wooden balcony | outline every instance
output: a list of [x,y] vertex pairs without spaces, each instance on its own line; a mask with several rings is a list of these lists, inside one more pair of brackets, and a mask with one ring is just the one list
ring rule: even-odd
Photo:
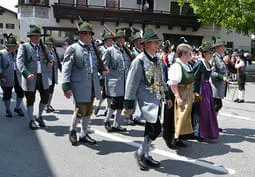
[[183,31],[184,30],[189,27],[195,31],[199,29],[201,25],[198,21],[196,16],[174,15],[168,12],[156,11],[151,12],[143,11],[139,9],[117,8],[109,8],[102,6],[75,5],[71,4],[56,3],[53,5],[54,16],[57,22],[62,19],[70,19],[71,21],[78,20],[80,15],[83,20],[94,21],[100,21],[101,23],[108,22],[115,22],[116,24],[121,23],[127,23],[131,25],[135,23],[146,25],[148,24],[155,25],[158,27],[162,25],[166,25],[169,29],[179,25]]

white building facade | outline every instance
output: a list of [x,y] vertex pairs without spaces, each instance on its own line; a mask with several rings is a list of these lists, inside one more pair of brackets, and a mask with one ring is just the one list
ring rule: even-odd
[[4,39],[3,34],[6,33],[8,34],[11,33],[19,40],[20,31],[19,30],[19,21],[17,17],[17,13],[14,12],[1,6],[0,7],[0,47],[1,49],[4,43]]
[[207,41],[211,41],[211,36],[220,37],[226,41],[229,48],[236,48],[240,47],[244,48],[251,49],[251,37],[235,33],[227,34],[225,29],[220,28],[213,25],[205,26],[197,22],[197,20],[188,4],[186,4],[182,7],[178,6],[178,2],[171,0],[147,0],[149,6],[145,10],[144,6],[145,0],[19,0],[18,11],[18,17],[20,21],[20,40],[27,41],[26,33],[29,31],[29,25],[33,24],[41,26],[44,30],[44,33],[54,33],[54,37],[63,40],[67,37],[66,32],[72,32],[76,27],[76,22],[79,21],[79,16],[84,20],[89,21],[93,26],[95,34],[94,39],[100,39],[104,29],[104,24],[114,31],[117,28],[127,28],[131,27],[138,30],[142,28],[146,25],[150,24],[163,40],[169,39],[171,42],[176,43],[180,36],[185,36],[188,41],[194,41],[194,45],[199,46],[202,40]]

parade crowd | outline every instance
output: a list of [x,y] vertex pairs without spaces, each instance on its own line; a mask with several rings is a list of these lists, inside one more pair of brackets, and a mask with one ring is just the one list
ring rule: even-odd
[[[242,49],[237,49],[233,51],[226,49],[224,40],[218,38],[213,41],[203,41],[199,48],[192,47],[186,39],[182,37],[178,45],[174,46],[169,40],[161,41],[156,32],[149,26],[145,27],[144,32],[133,32],[128,46],[125,40],[125,31],[119,30],[115,33],[106,27],[102,42],[93,41],[94,32],[91,24],[84,22],[79,24],[76,34],[78,38],[74,43],[65,42],[63,58],[59,57],[52,37],[47,37],[44,44],[41,39],[42,35],[41,30],[38,26],[30,25],[30,30],[27,34],[29,41],[18,45],[13,34],[5,35],[5,48],[0,51],[0,84],[3,91],[2,99],[5,106],[6,117],[11,118],[13,115],[10,103],[13,87],[16,94],[16,105],[13,111],[19,116],[27,116],[29,128],[35,130],[46,126],[42,115],[44,111],[48,113],[55,111],[51,104],[55,86],[58,82],[58,71],[62,74],[62,88],[65,98],[73,100],[74,108],[70,121],[69,141],[74,146],[81,144],[94,145],[98,142],[89,135],[89,125],[92,114],[98,115],[103,101],[107,100],[107,105],[102,123],[109,134],[129,131],[122,126],[123,118],[127,119],[129,125],[139,125],[144,126],[144,140],[134,155],[141,170],[147,170],[151,167],[160,167],[160,162],[153,159],[150,155],[150,148],[153,141],[163,132],[163,138],[167,146],[172,149],[187,147],[185,140],[190,139],[201,141],[208,139],[217,139],[222,130],[219,126],[217,116],[223,105],[222,100],[226,95],[228,81],[238,80],[238,96],[233,102],[243,103],[245,94],[245,67],[250,64],[250,54]],[[38,113],[34,117],[34,106],[37,90],[40,94],[40,99]],[[25,105],[26,115],[22,109],[23,96],[26,100]],[[81,131],[78,131],[78,124],[81,124]],[[94,99],[99,100],[95,106]]]

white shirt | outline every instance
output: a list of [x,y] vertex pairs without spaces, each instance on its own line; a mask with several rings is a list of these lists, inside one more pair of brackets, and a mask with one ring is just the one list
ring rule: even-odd
[[168,72],[168,76],[169,80],[168,79],[167,84],[171,86],[172,85],[178,85],[181,81],[182,79],[182,67],[187,71],[187,72],[191,72],[192,70],[191,66],[187,63],[185,64],[181,62],[179,58],[176,58],[176,61],[180,63],[181,63],[181,65],[183,66],[181,67],[178,63],[174,63],[170,68]]
[[[89,56],[90,66],[91,73],[93,73],[93,60],[91,52],[92,51],[88,51]],[[84,46],[85,46],[85,42],[84,44],[83,42],[79,40],[79,44],[80,43]]]
[[[37,45],[32,42],[31,42],[34,47],[38,46],[37,47],[36,53],[36,57],[40,57],[39,52],[40,46],[38,43]],[[37,72],[38,74],[42,73],[41,66],[41,62],[39,61],[37,61]]]

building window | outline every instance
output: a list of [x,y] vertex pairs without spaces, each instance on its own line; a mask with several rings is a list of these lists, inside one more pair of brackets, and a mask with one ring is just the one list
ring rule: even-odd
[[6,25],[6,29],[14,29],[15,27],[15,25],[13,24],[7,23]]
[[0,44],[3,44],[4,40],[2,39],[0,39]]
[[233,42],[229,42],[229,40],[226,45],[226,48],[233,49]]
[[194,15],[193,9],[191,8],[189,3],[185,3],[183,6],[179,6],[178,2],[171,2],[170,6],[170,10],[171,14],[178,15],[185,15],[190,16]]
[[3,23],[0,23],[0,28],[3,28]]
[[171,14],[179,15],[180,13],[180,7],[178,3],[179,2],[171,2],[170,9]]
[[26,4],[41,5],[49,5],[49,0],[20,0],[19,2],[21,5]]
[[107,0],[106,2],[106,6],[110,8],[119,8],[120,7],[119,4],[120,6],[119,0]]
[[87,5],[87,0],[78,0],[76,1],[78,6],[87,6],[88,4]]

